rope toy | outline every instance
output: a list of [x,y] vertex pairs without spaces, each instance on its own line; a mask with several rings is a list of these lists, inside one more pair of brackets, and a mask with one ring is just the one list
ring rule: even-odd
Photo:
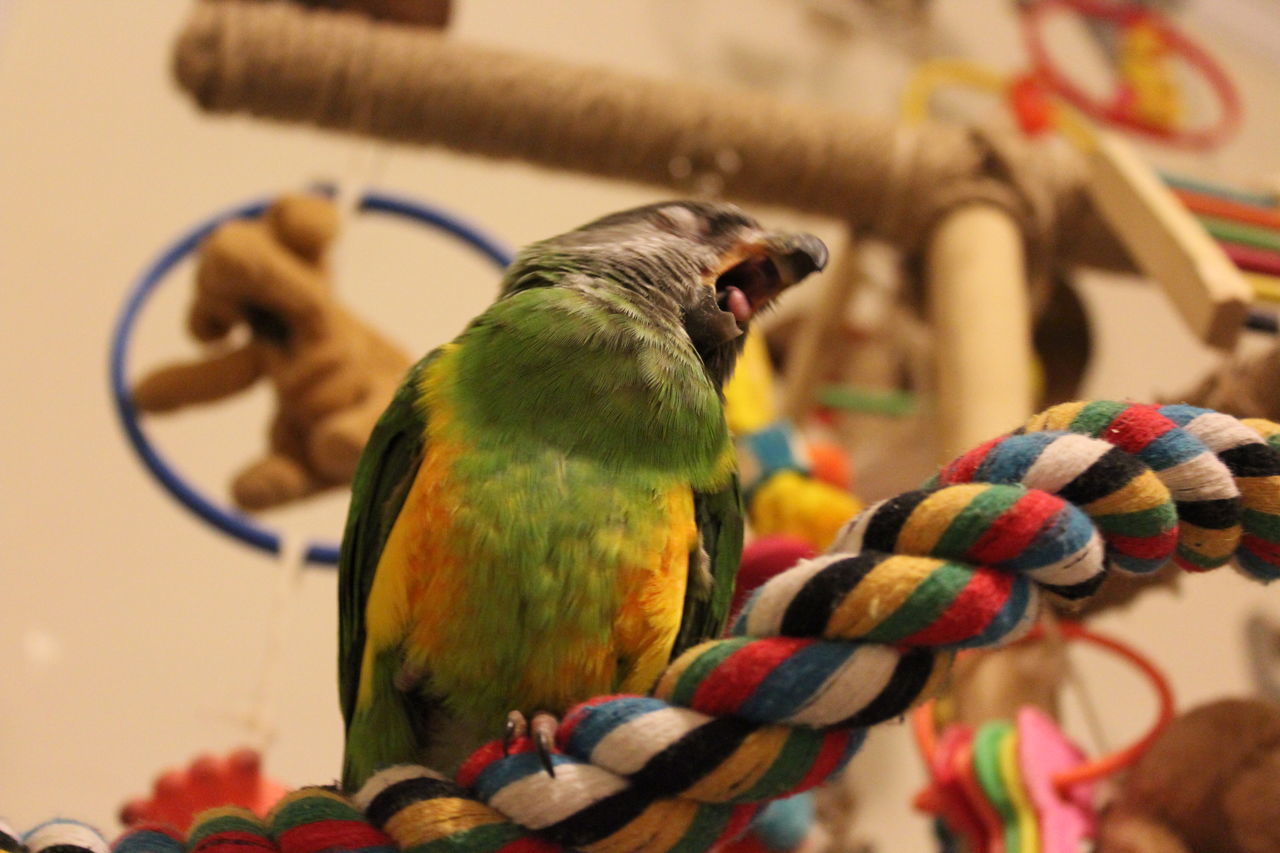
[[1280,459],[1270,441],[1276,425],[1258,419],[1245,422],[1212,410],[1182,404],[1158,406],[1144,404],[1099,401],[1063,403],[1035,416],[1017,433],[987,442],[943,468],[937,479],[941,484],[983,480],[1018,483],[1057,494],[1085,508],[1105,538],[1109,560],[1116,568],[1132,573],[1151,573],[1171,557],[1181,567],[1193,572],[1216,568],[1235,558],[1241,571],[1257,580],[1270,581],[1280,577],[1280,519],[1274,491],[1280,483]]
[[1258,580],[1269,581],[1280,577],[1280,527],[1274,490],[1280,483],[1280,459],[1262,434],[1228,415],[1188,405],[1158,406],[1109,402],[1061,404],[1031,419],[1028,431],[1061,429],[1102,438],[1147,464],[1168,488],[1179,516],[1179,536],[1173,560],[1185,570],[1202,571],[1226,564],[1234,555],[1241,570]]
[[[1033,628],[1044,589],[1075,598],[1089,594],[1110,566],[1125,571],[1144,571],[1157,553],[1197,555],[1207,502],[1222,530],[1280,500],[1280,479],[1250,472],[1280,470],[1280,452],[1234,419],[1205,410],[1120,403],[1078,403],[1053,408],[1032,419],[1023,432],[989,443],[944,467],[935,486],[874,505],[846,525],[830,552],[795,565],[758,588],[735,619],[728,637],[691,648],[667,669],[651,696],[599,697],[575,707],[561,720],[552,778],[526,740],[506,754],[498,741],[477,750],[452,782],[423,767],[385,768],[349,800],[328,788],[304,788],[287,797],[263,823],[244,811],[213,810],[196,823],[183,849],[208,853],[225,845],[303,853],[333,849],[547,853],[568,848],[590,851],[701,851],[740,832],[766,801],[811,789],[841,770],[861,745],[867,727],[902,715],[937,687],[958,650],[1013,642]],[[1120,532],[1131,501],[1158,520],[1148,538]],[[116,850],[178,852],[148,829],[148,842],[125,835]],[[1238,556],[1267,553],[1236,536]],[[1243,502],[1224,485],[1239,481],[1253,497]],[[1275,574],[1243,565],[1247,574],[1263,581]],[[1166,522],[1170,504],[1189,521]],[[1056,495],[1021,481],[1056,484]],[[950,482],[988,475],[998,482]],[[1187,569],[1204,568],[1195,558],[1182,560]]]

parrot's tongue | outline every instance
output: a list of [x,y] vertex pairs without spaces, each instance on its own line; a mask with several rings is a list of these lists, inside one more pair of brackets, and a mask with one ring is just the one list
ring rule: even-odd
[[785,287],[773,262],[767,257],[756,256],[743,260],[721,273],[717,281],[717,300],[721,309],[731,314],[739,324],[745,326],[763,306]]
[[745,241],[739,248],[736,261],[719,272],[715,282],[718,307],[732,316],[740,328],[744,329],[749,320],[770,304],[780,293],[809,275],[825,267],[828,255],[825,245],[813,235],[799,233],[760,234]]
[[726,308],[740,324],[747,324],[754,314],[752,304],[745,294],[737,287],[730,286],[725,289],[724,303]]

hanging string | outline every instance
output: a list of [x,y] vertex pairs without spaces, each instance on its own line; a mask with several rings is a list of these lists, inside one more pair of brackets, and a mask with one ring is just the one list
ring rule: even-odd
[[[359,211],[363,197],[371,187],[379,185],[387,167],[391,145],[384,141],[360,136],[367,133],[372,124],[372,102],[368,96],[353,102],[351,120],[357,135],[353,136],[345,146],[345,163],[336,180],[334,198],[339,220],[339,233],[344,234]],[[367,37],[353,41],[347,61],[353,79],[366,79],[376,62],[374,41]],[[322,107],[323,92],[316,92],[314,106],[318,109]],[[336,247],[338,255],[345,241],[340,241]]]
[[305,539],[293,533],[285,532],[280,534],[280,548],[276,563],[275,579],[269,611],[266,618],[262,662],[244,721],[252,746],[265,753],[277,735],[278,691],[282,678],[286,639],[289,635],[293,613],[302,575],[307,563]]
[[1101,754],[1113,751],[1110,740],[1106,734],[1102,719],[1096,703],[1070,654],[1065,654],[1064,659],[1064,683],[1069,688],[1079,704],[1084,722],[1093,743],[1094,751]]

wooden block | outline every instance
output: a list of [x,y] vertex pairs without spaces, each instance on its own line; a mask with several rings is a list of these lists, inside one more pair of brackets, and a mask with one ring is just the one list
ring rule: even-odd
[[1142,272],[1161,284],[1183,319],[1200,339],[1212,346],[1224,349],[1233,347],[1243,327],[1252,293],[1241,272],[1237,269],[1199,223],[1128,144],[1110,134],[1098,132],[1095,147],[1087,155],[1090,167],[1086,186],[1097,209],[1123,243]]

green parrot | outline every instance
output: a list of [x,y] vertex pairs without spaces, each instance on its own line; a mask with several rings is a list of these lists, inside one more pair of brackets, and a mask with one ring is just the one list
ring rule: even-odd
[[531,730],[545,763],[555,716],[593,695],[648,691],[674,654],[723,630],[742,547],[742,507],[721,391],[741,349],[747,324],[780,291],[826,265],[827,248],[810,234],[771,233],[729,204],[679,201],[617,213],[523,249],[505,274],[498,299],[457,337],[414,365],[371,435],[357,470],[339,564],[339,694],[345,723],[344,788],[352,792],[382,766],[414,761],[451,773],[467,754],[505,730],[508,738]]

